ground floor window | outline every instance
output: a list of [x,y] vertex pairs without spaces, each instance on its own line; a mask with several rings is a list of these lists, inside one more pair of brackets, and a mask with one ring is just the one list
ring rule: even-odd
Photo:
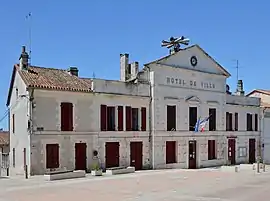
[[59,144],[46,144],[46,168],[49,169],[59,168]]
[[216,144],[215,140],[208,140],[208,160],[211,160],[216,159],[216,148],[215,144]]
[[176,156],[177,156],[176,153],[176,141],[166,141],[166,164],[177,163]]

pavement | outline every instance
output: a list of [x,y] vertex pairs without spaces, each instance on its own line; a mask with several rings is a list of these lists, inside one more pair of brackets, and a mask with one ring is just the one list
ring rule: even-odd
[[70,201],[103,201],[107,200],[114,201],[203,201],[242,201],[265,200],[270,200],[270,169],[258,174],[254,170],[241,171],[237,173],[230,171],[222,171],[219,169],[210,169],[190,170],[165,170],[143,171],[131,174],[96,177],[89,175],[85,178],[56,181],[44,181],[43,176],[36,176],[26,180],[22,178],[18,178],[0,179],[0,201],[63,201],[61,200]]

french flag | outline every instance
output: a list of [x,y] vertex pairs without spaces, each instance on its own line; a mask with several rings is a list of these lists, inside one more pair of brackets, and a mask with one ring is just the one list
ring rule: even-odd
[[195,132],[200,132],[198,131],[203,132],[205,129],[205,127],[207,123],[209,120],[210,116],[208,117],[207,117],[201,121],[200,118],[200,116],[198,119],[195,126]]

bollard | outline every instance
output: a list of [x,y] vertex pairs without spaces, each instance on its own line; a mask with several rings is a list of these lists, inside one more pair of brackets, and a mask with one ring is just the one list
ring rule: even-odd
[[28,169],[26,164],[25,167],[25,179],[28,179]]
[[238,172],[238,168],[239,167],[235,166],[235,172]]
[[266,168],[265,164],[263,164],[263,172],[267,171],[266,170],[265,168]]
[[260,158],[258,156],[257,161],[257,173],[260,173]]

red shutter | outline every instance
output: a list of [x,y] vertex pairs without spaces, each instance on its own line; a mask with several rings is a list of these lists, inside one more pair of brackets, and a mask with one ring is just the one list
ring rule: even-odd
[[130,106],[126,106],[126,131],[131,131],[132,129],[132,120],[131,116],[132,112],[131,113],[132,109]]
[[64,102],[62,103],[61,104],[61,131],[72,131],[73,129],[73,105],[72,103]]
[[15,132],[15,114],[13,114],[12,117],[12,130],[14,134]]
[[146,109],[147,108],[143,107],[141,109],[141,131],[146,131]]
[[105,105],[101,105],[100,110],[100,127],[101,131],[106,131],[107,129],[107,106]]
[[59,166],[59,145],[57,144],[47,144],[46,147],[46,167],[47,169],[58,168]]
[[118,131],[123,131],[123,106],[118,106]]

